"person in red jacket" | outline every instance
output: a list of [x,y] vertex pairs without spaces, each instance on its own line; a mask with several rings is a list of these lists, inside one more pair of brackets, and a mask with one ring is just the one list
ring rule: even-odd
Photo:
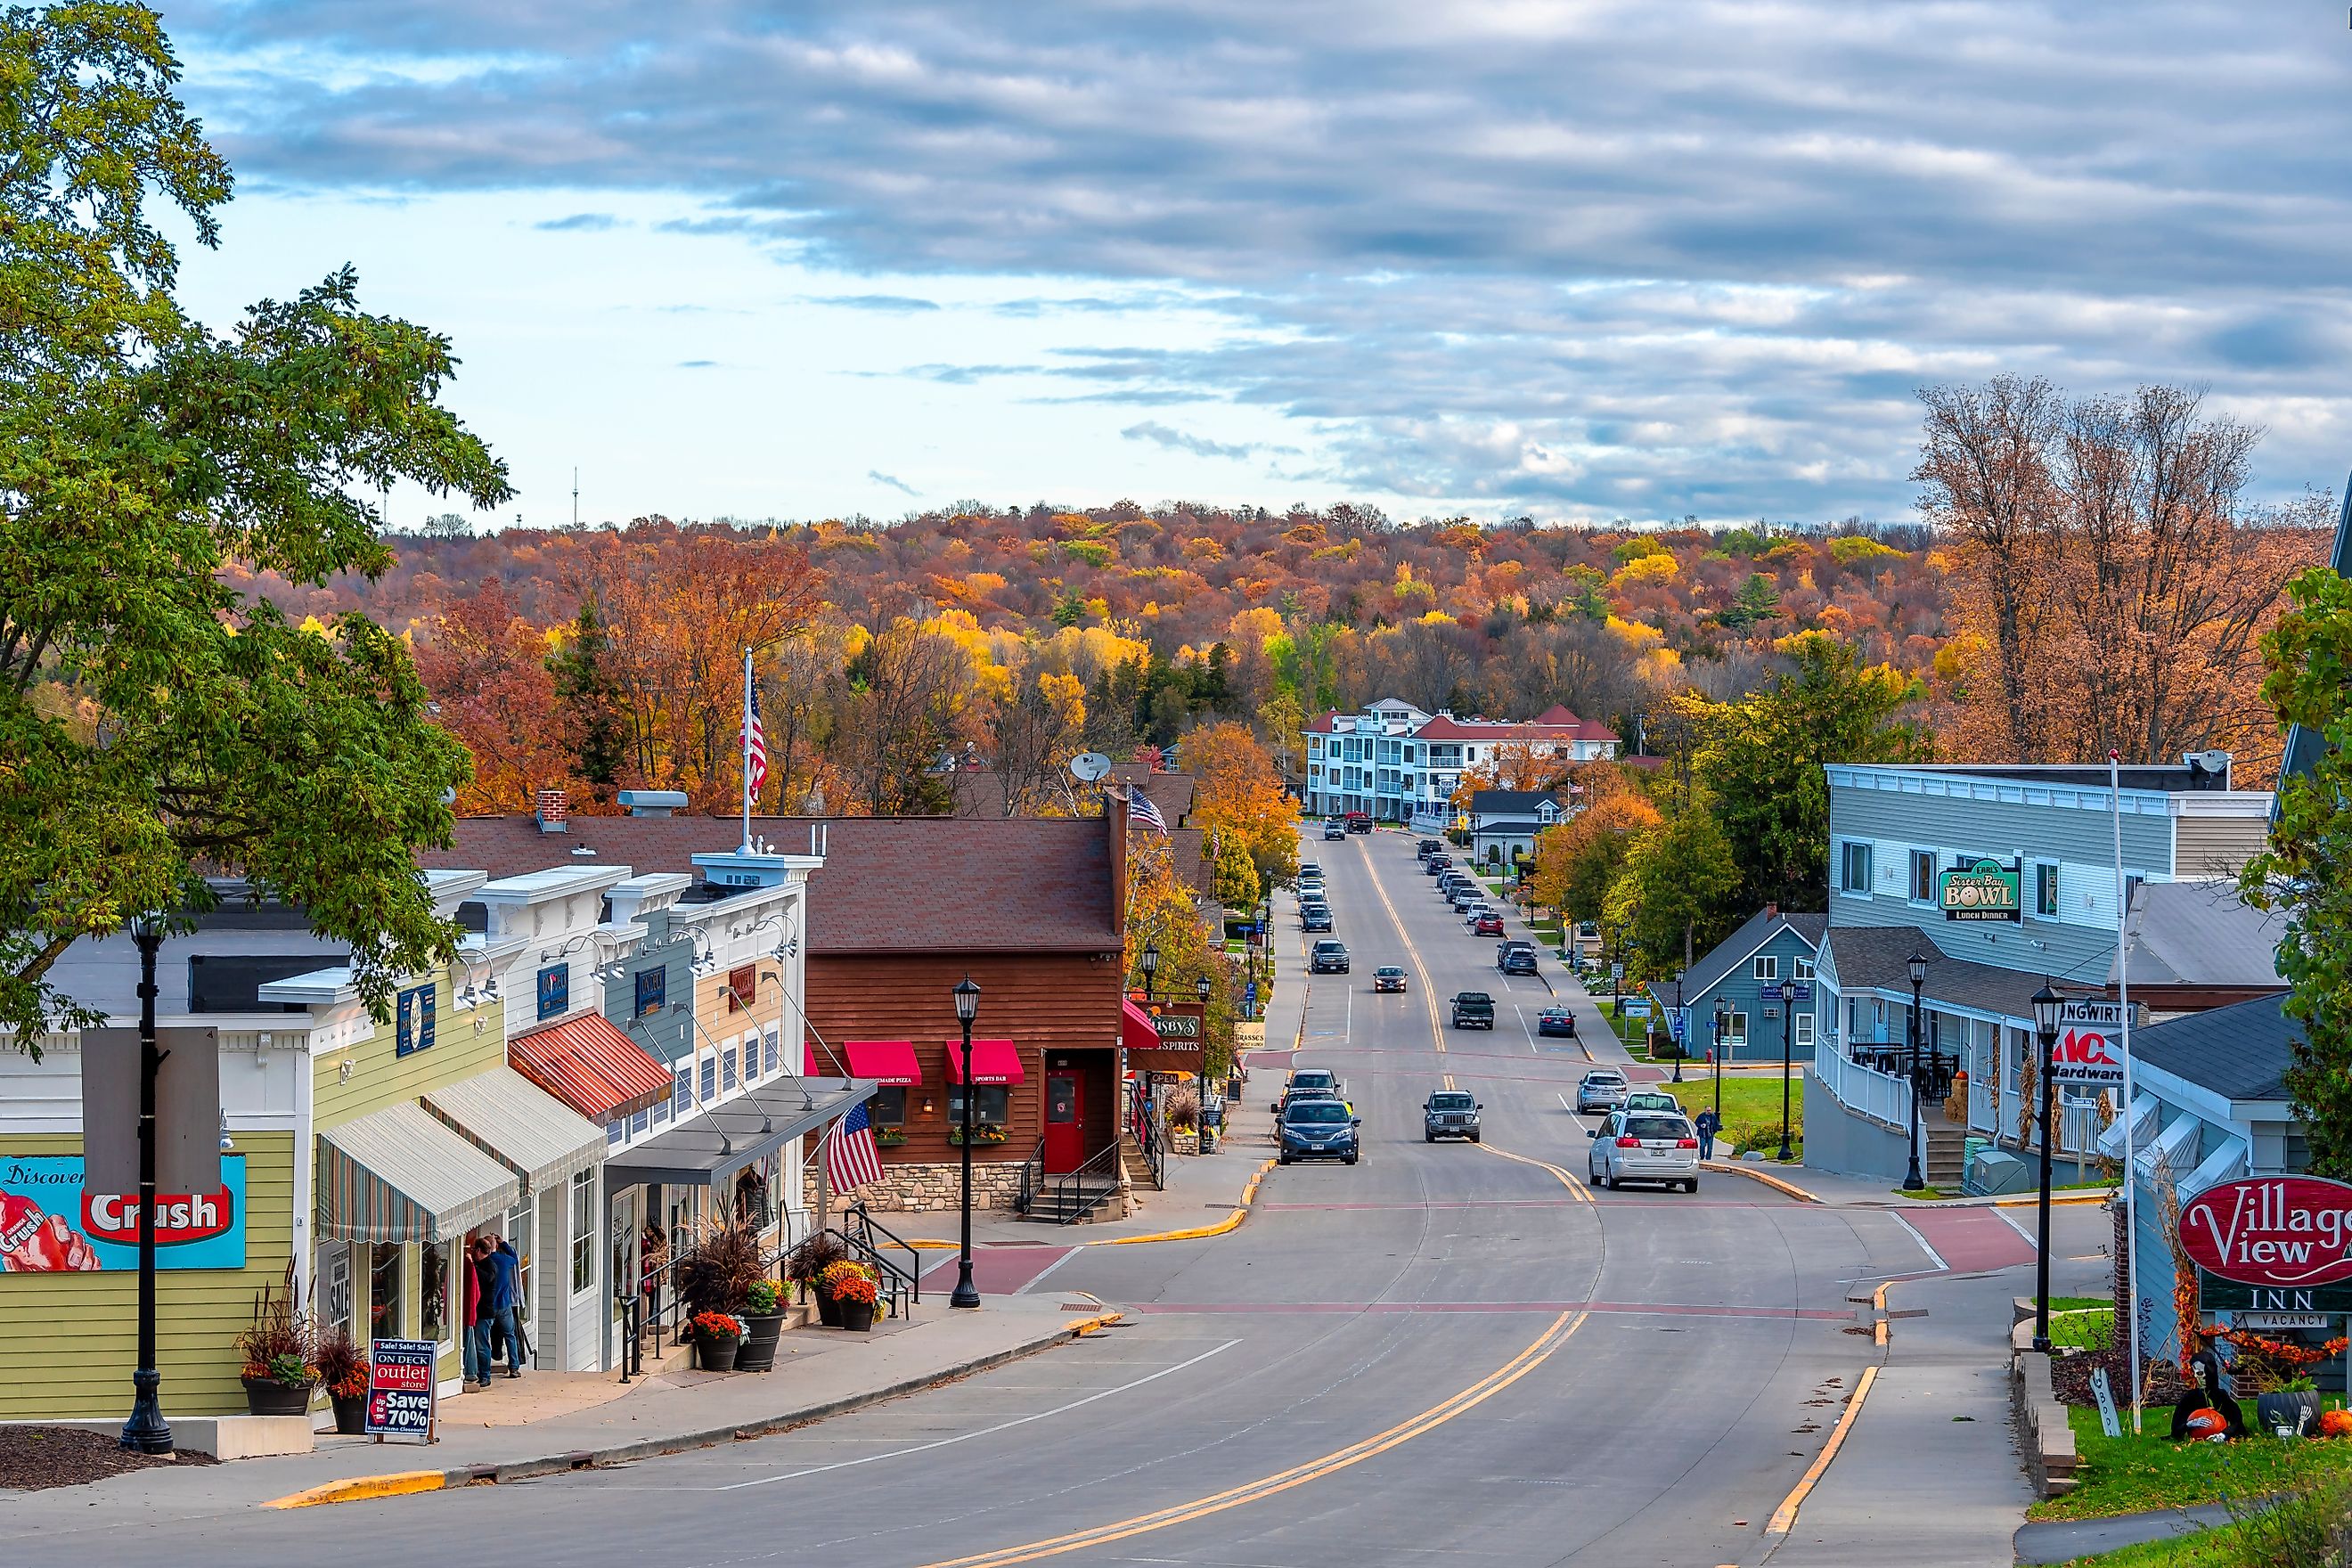
[[466,1387],[488,1386],[488,1375],[485,1348],[479,1343],[475,1331],[479,1312],[480,1287],[477,1265],[488,1246],[479,1237],[467,1242],[463,1292],[462,1374]]

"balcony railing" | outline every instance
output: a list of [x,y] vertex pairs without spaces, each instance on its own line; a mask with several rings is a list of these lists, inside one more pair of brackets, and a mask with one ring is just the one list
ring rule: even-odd
[[1912,1092],[1907,1079],[1880,1072],[1849,1058],[1835,1048],[1817,1052],[1812,1071],[1824,1089],[1848,1109],[1894,1128],[1908,1130],[1912,1111]]

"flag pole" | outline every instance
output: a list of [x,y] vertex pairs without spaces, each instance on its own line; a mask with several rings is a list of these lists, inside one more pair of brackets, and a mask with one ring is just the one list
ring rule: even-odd
[[2120,801],[2119,753],[2112,748],[2109,757],[2116,900],[2116,970],[2121,1016],[2121,1042],[2123,1058],[2124,1184],[2127,1243],[2126,1251],[2126,1293],[2129,1299],[2129,1349],[2134,1435],[2141,1434],[2144,1391],[2141,1375],[2141,1342],[2137,1291],[2137,1167],[2134,1137],[2134,1088],[2131,1040],[2132,1010],[2128,988],[2127,898],[2123,856]]
[[751,806],[750,718],[751,714],[752,682],[752,651],[747,644],[743,651],[743,684],[742,721],[739,735],[740,773],[742,784],[741,815],[742,831],[742,852],[748,854],[751,849],[750,825]]

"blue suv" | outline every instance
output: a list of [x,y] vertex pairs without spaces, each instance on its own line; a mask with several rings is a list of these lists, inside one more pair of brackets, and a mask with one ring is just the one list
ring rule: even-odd
[[1360,1120],[1351,1116],[1348,1105],[1337,1100],[1292,1100],[1286,1103],[1281,1113],[1278,1163],[1285,1165],[1302,1159],[1338,1159],[1351,1166],[1360,1159]]

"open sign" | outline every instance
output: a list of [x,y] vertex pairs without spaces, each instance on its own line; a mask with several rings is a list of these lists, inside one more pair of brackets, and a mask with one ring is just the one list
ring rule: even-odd
[[2276,1176],[2221,1182],[2182,1204],[2177,1233],[2184,1249],[2202,1269],[2221,1279],[2250,1285],[2287,1288],[2323,1286],[2352,1279],[2352,1184],[2303,1176]]

